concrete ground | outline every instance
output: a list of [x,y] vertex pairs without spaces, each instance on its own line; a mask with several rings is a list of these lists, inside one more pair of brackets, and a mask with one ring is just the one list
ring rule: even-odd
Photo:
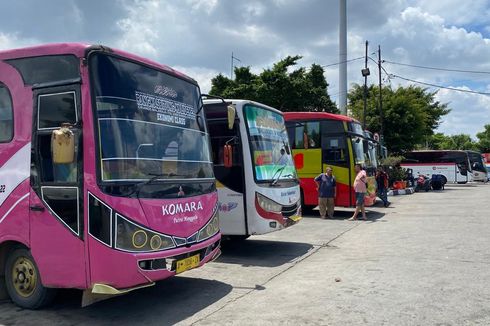
[[320,220],[316,211],[311,212],[297,225],[285,230],[262,236],[254,236],[243,242],[223,243],[223,255],[215,262],[159,283],[154,287],[141,290],[84,308],[79,308],[80,291],[62,291],[52,306],[42,311],[23,310],[6,301],[0,303],[0,324],[11,325],[111,325],[131,325],[135,324],[158,325],[174,324],[185,325],[454,325],[490,325],[490,219],[490,184],[447,185],[445,191],[391,197],[392,204],[389,208],[377,207],[369,208],[370,221],[345,222],[353,211],[348,209],[338,209],[335,220]]

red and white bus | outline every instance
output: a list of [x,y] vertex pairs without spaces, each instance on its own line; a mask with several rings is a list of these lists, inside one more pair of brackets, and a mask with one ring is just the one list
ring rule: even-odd
[[166,66],[111,48],[78,44],[53,44],[0,52],[0,284],[0,292],[7,292],[12,300],[22,307],[37,308],[47,304],[52,297],[54,288],[75,288],[84,290],[84,302],[88,303],[102,296],[125,293],[134,289],[153,285],[157,281],[211,261],[218,256],[220,239],[217,198],[208,138],[203,117],[200,89],[194,80]]
[[401,167],[412,169],[414,176],[424,175],[430,178],[434,174],[438,174],[442,175],[445,183],[466,183],[472,180],[470,160],[467,152],[460,150],[421,150],[419,151],[412,151],[404,154],[404,159],[401,163]]
[[303,205],[312,207],[318,205],[318,193],[314,179],[318,175],[328,166],[332,168],[337,184],[337,196],[335,200],[335,206],[351,207],[355,206],[355,193],[353,184],[355,176],[354,164],[361,164],[366,170],[368,174],[367,183],[367,193],[365,199],[365,206],[372,206],[376,201],[375,165],[377,160],[373,150],[371,161],[368,147],[376,145],[366,137],[361,125],[357,120],[346,116],[322,112],[285,112],[284,116],[292,148],[295,165],[300,181]]

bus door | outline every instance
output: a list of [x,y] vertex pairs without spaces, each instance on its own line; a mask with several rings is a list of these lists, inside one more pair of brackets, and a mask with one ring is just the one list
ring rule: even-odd
[[[211,142],[213,165],[217,185],[219,205],[220,223],[220,227],[222,234],[229,235],[243,235],[248,234],[247,218],[245,200],[245,190],[244,167],[242,143],[240,135],[240,121],[236,119],[232,129],[228,129],[228,122],[227,118],[210,118],[210,114],[206,113],[208,130]],[[225,145],[232,145],[232,167],[226,167],[224,163],[224,149]],[[226,114],[226,104],[223,109],[223,113]]]
[[354,203],[351,195],[351,185],[352,183],[350,158],[346,135],[343,133],[334,133],[332,134],[322,134],[322,159],[324,165],[332,167],[334,175],[336,179],[337,189],[337,196],[335,200],[335,205],[337,206],[350,207]]
[[316,183],[312,180],[318,175],[323,172],[321,154],[322,156],[321,140],[320,125],[320,121],[308,121],[306,122],[294,122],[295,127],[289,130],[294,130],[294,136],[289,138],[294,139],[292,146],[294,150],[294,154],[293,158],[297,171],[300,176],[300,182],[303,193],[303,203],[306,205],[318,205],[318,194],[316,188]]
[[[43,284],[48,287],[63,287],[86,288],[86,263],[84,247],[83,190],[82,153],[80,107],[80,88],[78,84],[65,86],[53,88],[45,88],[34,91],[34,114],[31,162],[31,180],[32,190],[30,196],[31,252],[41,272]],[[53,151],[51,140],[53,131],[59,130],[61,123],[70,123],[70,128],[64,130],[68,136],[73,138],[74,147],[70,150],[74,155],[72,163],[55,163],[53,159]]]

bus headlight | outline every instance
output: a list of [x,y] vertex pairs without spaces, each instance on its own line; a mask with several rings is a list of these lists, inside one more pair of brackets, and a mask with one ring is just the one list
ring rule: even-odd
[[259,193],[256,193],[257,200],[259,204],[262,209],[268,212],[272,212],[280,214],[282,210],[282,205],[281,205],[270,199],[264,196]]
[[197,240],[199,242],[207,239],[219,232],[219,211],[217,208],[214,214],[214,215],[211,219],[199,232]]
[[159,251],[176,247],[171,237],[151,231],[145,228],[139,226],[118,214],[116,212],[116,249],[133,252],[144,252]]

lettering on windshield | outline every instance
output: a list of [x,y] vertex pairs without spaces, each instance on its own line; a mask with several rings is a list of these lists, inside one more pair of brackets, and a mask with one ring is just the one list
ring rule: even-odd
[[138,109],[154,112],[157,114],[157,120],[180,125],[185,125],[187,120],[195,121],[195,108],[191,105],[169,99],[163,97],[141,92],[135,90],[136,101]]

